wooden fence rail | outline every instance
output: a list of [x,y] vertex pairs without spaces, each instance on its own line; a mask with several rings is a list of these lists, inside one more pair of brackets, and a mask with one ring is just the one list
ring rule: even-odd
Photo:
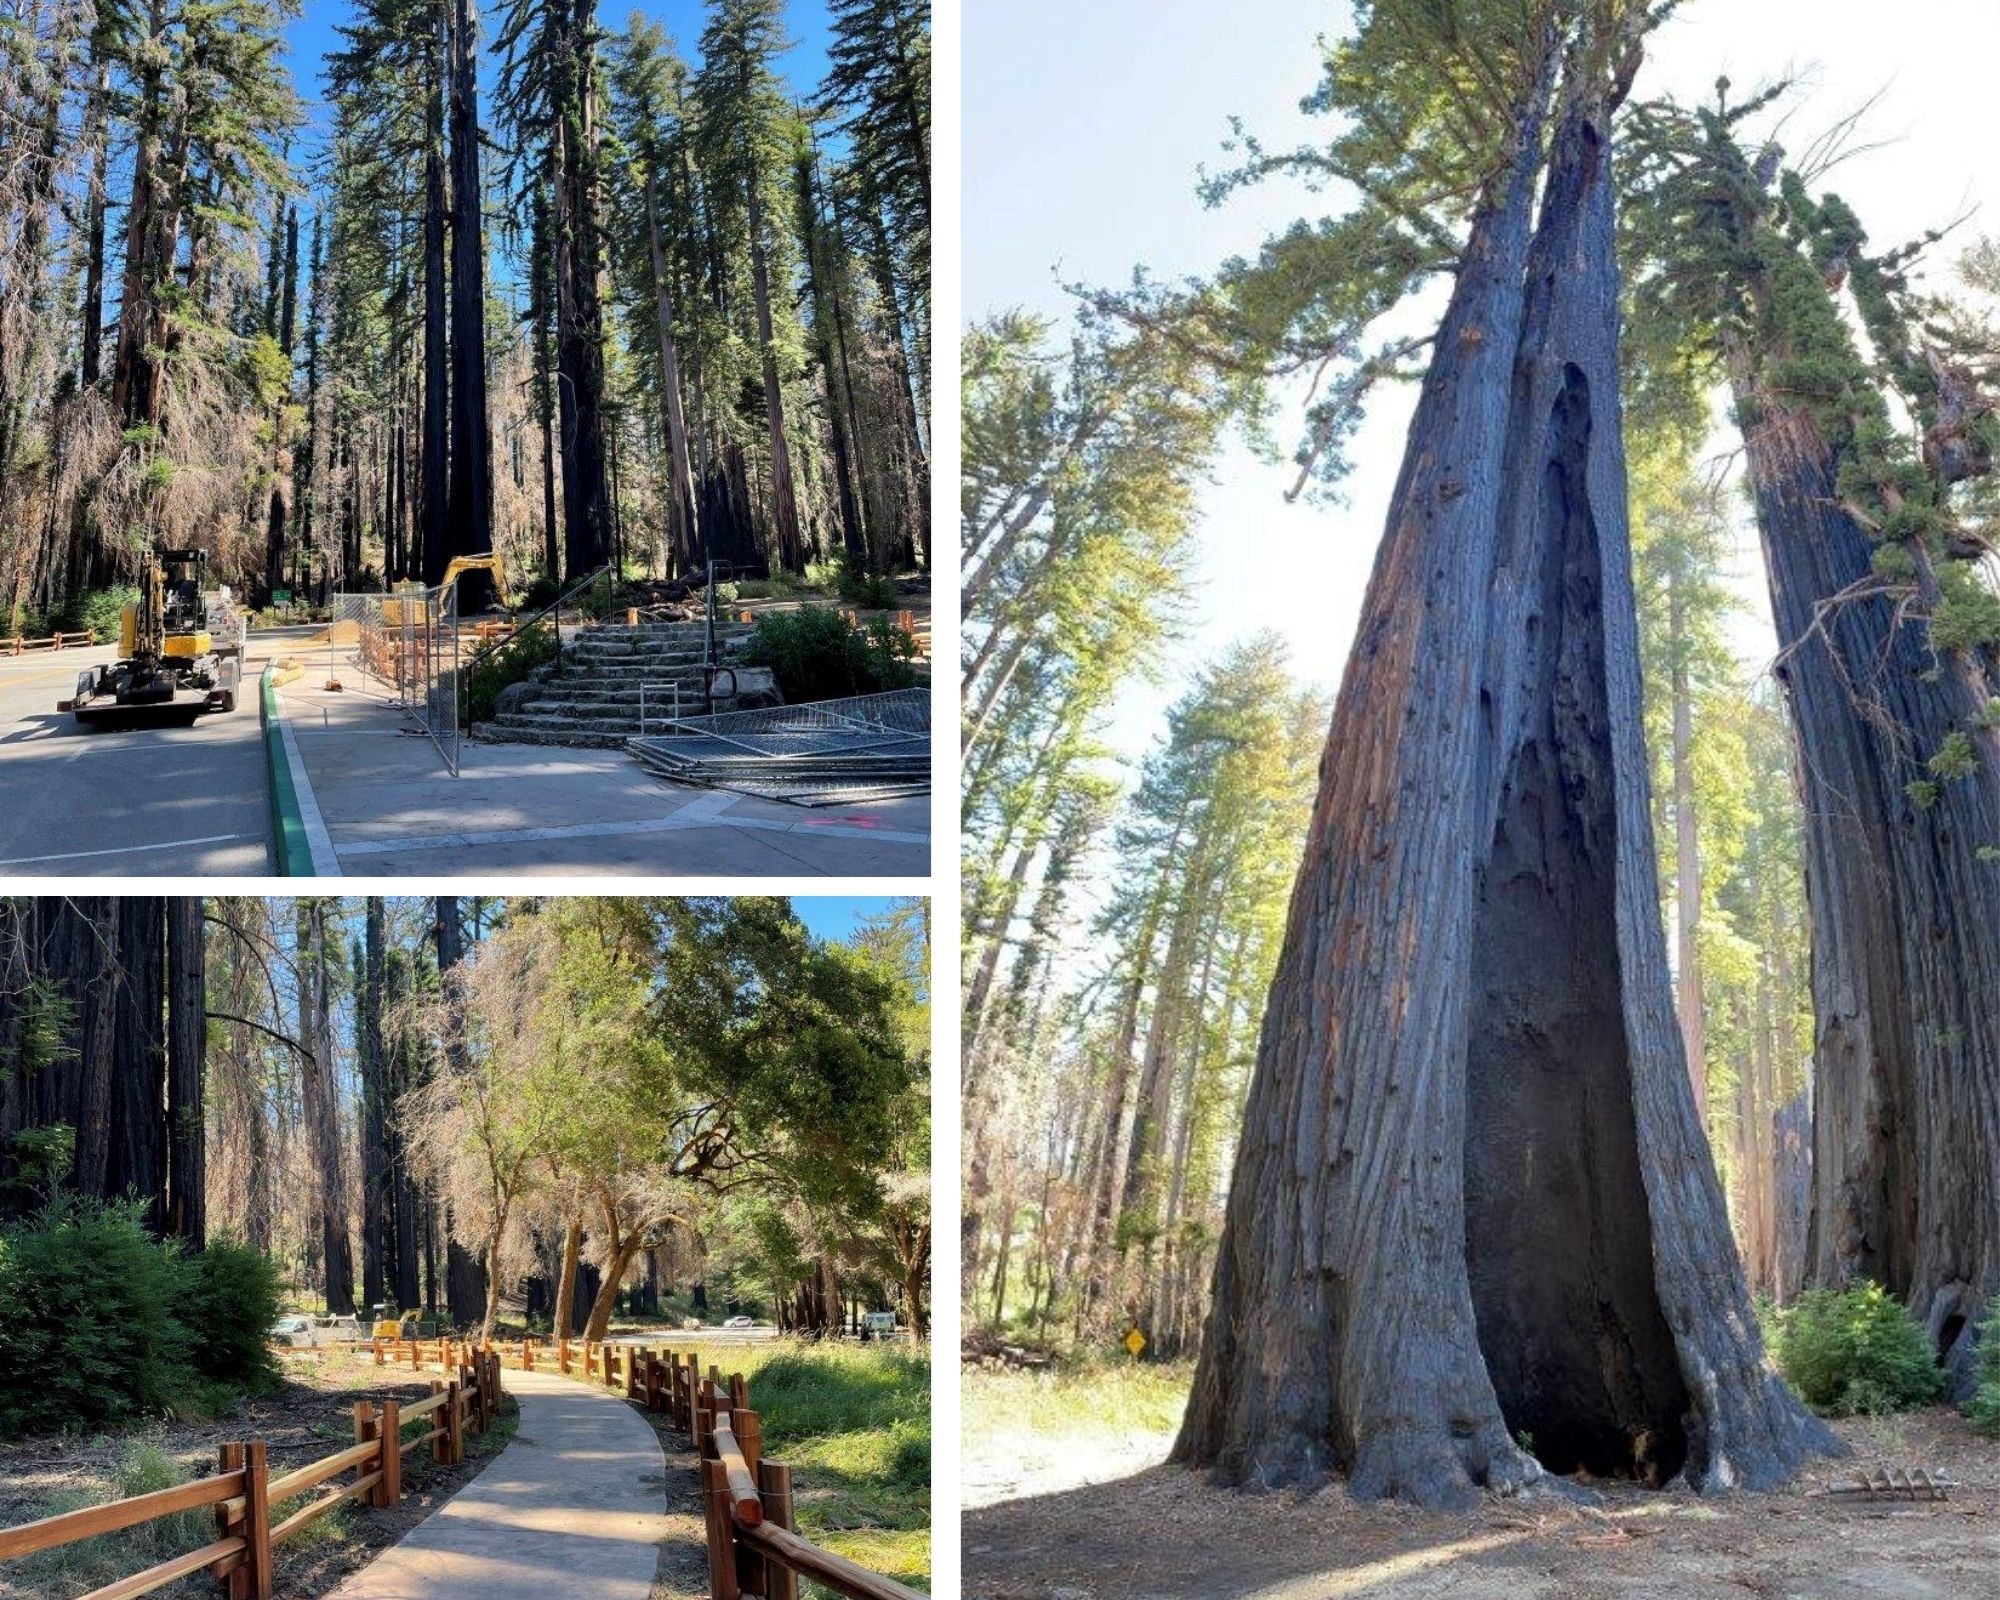
[[800,1574],[852,1600],[925,1600],[919,1592],[812,1543],[795,1532],[790,1467],[762,1458],[761,1422],[748,1403],[748,1385],[742,1373],[724,1379],[715,1365],[702,1372],[698,1352],[583,1341],[525,1339],[505,1346],[509,1363],[531,1371],[547,1368],[622,1394],[689,1435],[702,1458],[711,1600],[797,1600]]
[[18,656],[27,651],[40,650],[60,651],[65,648],[87,647],[95,643],[94,633],[88,630],[65,632],[57,631],[49,637],[37,639],[18,636],[0,637],[0,655]]
[[[374,1507],[391,1508],[400,1501],[402,1457],[428,1444],[437,1463],[452,1464],[462,1459],[465,1428],[484,1433],[493,1418],[502,1389],[501,1362],[490,1353],[469,1351],[453,1378],[432,1381],[430,1398],[405,1408],[393,1399],[357,1402],[353,1409],[355,1445],[272,1478],[264,1439],[220,1445],[217,1473],[188,1484],[83,1509],[0,1530],[0,1562],[122,1530],[191,1510],[214,1507],[217,1540],[90,1592],[80,1600],[128,1600],[206,1568],[226,1600],[272,1600],[274,1549],[349,1498]],[[353,1478],[316,1497],[275,1524],[270,1520],[273,1507],[306,1495],[351,1471]],[[407,1441],[400,1438],[404,1423],[433,1418],[430,1428]]]

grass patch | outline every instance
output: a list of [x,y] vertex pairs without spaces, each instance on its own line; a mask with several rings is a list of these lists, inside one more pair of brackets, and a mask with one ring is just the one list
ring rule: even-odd
[[[785,1341],[702,1349],[701,1362],[748,1377],[751,1404],[761,1418],[766,1456],[793,1467],[796,1515],[801,1533],[840,1555],[910,1585],[928,1589],[930,1572],[931,1366],[927,1349],[900,1345],[814,1344]],[[807,1584],[801,1591],[819,1596],[828,1592]]]
[[[10,1576],[25,1585],[19,1592],[61,1600],[70,1600],[214,1540],[214,1512],[201,1508],[165,1517],[136,1527],[36,1553],[10,1563]],[[190,1480],[191,1474],[153,1439],[135,1438],[129,1443],[114,1472],[91,1484],[46,1496],[25,1520],[34,1520],[178,1486]],[[200,1576],[163,1587],[153,1593],[174,1597],[212,1594],[213,1582]]]
[[1044,1368],[996,1370],[969,1368],[960,1373],[962,1428],[969,1439],[1013,1434],[1130,1436],[1135,1433],[1174,1431],[1179,1426],[1192,1382],[1193,1362],[1150,1363],[1098,1355],[1066,1357]]

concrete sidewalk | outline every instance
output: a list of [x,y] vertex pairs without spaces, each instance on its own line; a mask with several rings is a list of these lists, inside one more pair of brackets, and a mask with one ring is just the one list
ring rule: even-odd
[[485,1470],[405,1538],[332,1591],[327,1600],[545,1600],[556,1594],[586,1600],[647,1600],[667,1522],[664,1512],[664,1458],[655,1430],[620,1398],[554,1374],[507,1372],[502,1381],[521,1406],[517,1435]]
[[460,777],[451,777],[434,745],[370,682],[344,670],[345,690],[328,693],[323,664],[308,655],[306,672],[277,693],[324,829],[315,867],[323,874],[385,876],[487,873],[597,875],[922,877],[929,871],[929,797],[922,796],[857,806],[807,809],[752,797],[668,783],[642,770],[624,751],[462,742]]

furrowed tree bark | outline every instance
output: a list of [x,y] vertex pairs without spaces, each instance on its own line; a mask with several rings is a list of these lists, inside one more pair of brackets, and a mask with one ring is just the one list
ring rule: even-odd
[[1698,1112],[1705,1113],[1707,1094],[1706,1028],[1698,940],[1703,894],[1694,776],[1692,698],[1689,680],[1683,575],[1677,568],[1669,577],[1668,596],[1671,667],[1671,765],[1675,842],[1676,1008]]
[[1773,1486],[1834,1440],[1767,1371],[1675,1025],[1657,896],[1626,524],[1608,106],[1595,95],[1568,108],[1554,141],[1541,219],[1529,244],[1541,114],[1527,114],[1518,155],[1477,212],[1424,386],[1337,712],[1253,1078],[1193,1397],[1173,1458],[1249,1486],[1313,1483],[1340,1469],[1355,1494],[1446,1506],[1580,1467],[1709,1489]]
[[1816,1020],[1810,1277],[1833,1286],[1871,1277],[1906,1302],[1936,1343],[1953,1398],[1970,1392],[1975,1321],[2000,1288],[2000,1013],[1984,998],[2000,992],[2000,881],[1977,851],[2000,836],[2000,772],[1989,749],[1970,775],[1936,784],[1934,801],[1923,805],[1905,785],[1926,780],[1925,760],[1955,731],[1980,727],[1989,693],[1975,663],[1937,652],[1873,572],[1873,543],[1838,501],[1833,456],[1807,415],[1783,405],[1738,362],[1737,384],[1757,420],[1743,435],[1783,658],[1780,672],[1800,749]]

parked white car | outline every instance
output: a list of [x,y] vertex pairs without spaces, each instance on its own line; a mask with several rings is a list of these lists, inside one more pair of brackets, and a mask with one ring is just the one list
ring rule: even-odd
[[755,1326],[754,1319],[746,1315],[739,1315],[727,1318],[721,1326],[728,1328],[750,1328]]
[[304,1314],[289,1314],[280,1318],[272,1327],[269,1336],[271,1342],[293,1348],[311,1348],[349,1341],[358,1341],[364,1337],[357,1318],[351,1315],[316,1317]]

